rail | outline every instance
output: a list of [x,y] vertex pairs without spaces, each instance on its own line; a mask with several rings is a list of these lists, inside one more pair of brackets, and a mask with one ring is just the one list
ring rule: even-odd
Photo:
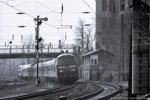
[[[107,100],[114,96],[115,96],[120,93],[119,87],[111,84],[96,82],[88,82],[90,83],[94,86],[95,86],[100,89],[98,89],[98,90],[92,93],[86,94],[82,96],[70,99],[73,100],[86,100],[98,95],[99,95],[105,91],[103,87],[101,87],[102,83],[104,85],[107,85],[115,88],[115,92],[114,90],[113,92],[108,94],[109,95],[106,95],[100,98],[97,98],[97,100]],[[14,100],[19,100],[32,98],[41,96],[49,94],[51,94],[64,91],[71,89],[76,87],[76,85],[72,85],[68,87],[58,87],[54,89],[48,90],[46,90],[39,92],[28,94],[24,94],[16,96],[7,97],[1,98],[0,99],[7,100],[9,99]]]
[[98,85],[93,83],[91,84],[95,86],[100,89],[98,89],[98,90],[93,93],[87,94],[76,98],[70,99],[73,100],[85,100],[92,97],[97,95],[103,92],[103,88],[102,88]]
[[32,98],[42,96],[47,94],[51,94],[63,91],[70,89],[75,87],[75,85],[70,86],[65,88],[63,88],[63,86],[58,87],[50,90],[46,90],[34,93],[26,94],[19,95],[15,96],[6,97],[0,98],[0,99],[5,100],[20,100]]
[[[120,90],[118,86],[112,84],[97,82],[89,82],[92,83],[94,85],[98,86],[98,84],[101,85],[107,85],[115,88],[115,91],[110,94],[106,94],[108,95],[101,97],[95,99],[97,100],[106,100],[110,99],[110,98],[115,96],[120,93]],[[72,99],[73,100],[86,100],[96,96],[99,95],[105,91],[103,87],[100,88],[100,89],[93,93],[88,94],[83,96]]]

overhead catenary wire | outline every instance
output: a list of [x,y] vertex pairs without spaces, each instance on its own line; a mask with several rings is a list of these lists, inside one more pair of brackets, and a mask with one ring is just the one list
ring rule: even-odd
[[[16,8],[17,11],[22,12],[21,9],[19,10],[16,6],[12,6],[11,4],[8,4],[10,7],[12,7],[13,9]],[[35,18],[33,17],[34,15],[27,13],[24,12],[26,15],[30,16],[31,18]],[[55,27],[55,29],[57,29],[59,34],[62,31],[58,29],[58,27],[57,26],[52,25],[53,26]],[[56,14],[56,13],[61,13],[61,12],[56,12],[56,11],[53,11],[53,9],[51,10],[52,12],[53,13]],[[37,0],[39,3],[37,4],[42,5],[42,3],[39,0]],[[66,12],[66,13],[80,13],[80,12]],[[49,23],[46,23],[46,24],[48,24],[48,26],[51,26],[51,25],[49,25]],[[64,14],[65,12],[63,11]],[[49,12],[50,14],[51,12]],[[45,23],[44,21],[43,23]],[[42,27],[43,25],[41,26]],[[49,6],[48,7],[49,8]],[[26,11],[24,10],[24,11]],[[60,20],[60,18],[59,19]],[[25,0],[24,0],[25,1]],[[21,4],[21,3],[20,3]],[[21,5],[20,5],[21,6]],[[50,9],[51,9],[51,8]],[[28,26],[27,27],[28,27]],[[59,32],[60,31],[60,32]]]
[[[40,14],[55,14],[56,16],[57,13],[60,14],[62,12],[39,12],[37,13]],[[71,14],[82,13],[90,13],[92,12],[88,12],[84,11],[86,12],[82,11],[84,12],[63,12],[63,13],[67,14]],[[7,12],[0,12],[0,14],[15,14],[17,13]],[[27,12],[25,13],[32,14],[38,14],[34,12]],[[57,16],[58,20],[60,19],[58,18]]]
[[[25,28],[30,27],[28,28],[33,27],[34,27],[36,26],[23,25],[18,26],[14,26],[2,25],[4,26],[0,25],[0,27],[8,27],[6,28],[11,27],[9,28],[13,27],[11,28],[16,27],[27,27]],[[60,26],[62,27],[62,26],[66,27],[66,28],[70,26],[71,29],[73,27],[71,26],[75,26],[77,25],[59,25],[55,24],[57,25],[51,25],[57,27],[57,29],[61,29]],[[42,25],[44,26],[40,26],[43,27],[50,27],[46,25]]]
[[42,6],[52,11],[52,12],[56,12],[60,13],[60,12],[55,10],[48,7],[44,4],[38,1],[39,0],[33,0]]
[[15,1],[17,0],[6,0],[4,1],[0,0],[0,1],[4,2],[8,2]]
[[[63,4],[63,0],[62,1],[61,8],[61,12],[54,10],[48,7],[42,3],[36,0],[35,0],[38,4],[50,10],[51,11],[53,12],[46,12],[48,13],[52,13],[56,16],[55,17],[60,25],[61,27],[63,24],[62,22],[63,18],[64,8]],[[59,29],[61,28],[58,28],[58,32],[61,40],[62,40],[62,36],[63,37]],[[59,19],[56,15],[56,13],[60,13],[61,15],[61,20],[59,20]],[[62,31],[63,34],[63,28],[61,29]],[[72,13],[70,12],[68,12],[68,13]],[[80,13],[81,13],[81,12],[80,11]],[[66,13],[67,13],[67,12],[66,12]]]
[[21,25],[19,26],[0,26],[1,27],[7,27],[8,29],[8,27],[12,28],[15,27],[36,27],[34,26],[27,26]]
[[[0,1],[0,3],[2,3],[20,12],[21,12],[26,15],[34,19],[34,17],[27,13],[26,13],[23,11],[7,3]],[[43,23],[56,29],[57,29],[58,32],[61,39],[59,28],[49,24],[45,22],[43,22]]]
[[59,24],[60,23],[61,23],[59,19],[58,18],[55,13],[60,13],[60,12],[52,9],[48,7],[42,3],[36,0],[33,0],[36,2],[40,5],[50,10],[51,11],[53,12],[45,12],[48,13],[53,13]]
[[13,33],[8,32],[4,31],[1,29],[0,30],[1,32],[5,33],[5,35],[9,36],[13,34]]
[[95,13],[93,9],[92,9],[88,3],[83,0],[82,0],[89,8],[93,13]]
[[[0,3],[2,3],[16,10],[20,12],[22,12],[26,15],[32,18],[35,18],[29,14],[24,12],[25,11],[20,10],[13,6],[7,3],[0,1]],[[56,29],[58,29],[58,28],[45,22],[43,22],[43,23]]]
[[[81,1],[85,3],[83,4],[86,4],[88,7],[93,13],[95,16],[95,11],[91,8],[89,4],[83,0]],[[99,18],[100,18],[100,16],[96,16]],[[94,16],[94,18],[95,18],[95,17]]]
[[[55,12],[59,12],[48,7],[42,3],[36,0],[33,1],[35,1],[42,6],[52,11],[52,12],[57,20],[59,24],[61,24],[60,20],[58,18],[55,13]],[[57,28],[58,34],[59,32],[59,36],[61,39],[61,35],[59,29],[60,28]]]
[[[28,16],[34,19],[34,17],[27,13],[26,13],[23,11],[19,9],[18,9],[15,7],[5,2],[1,1],[0,2],[1,3],[2,3],[18,11],[23,13]],[[56,27],[45,22],[42,22],[45,24],[54,28],[58,30],[59,35],[61,38],[60,34],[59,29]]]
[[28,2],[30,0],[26,0],[14,6],[15,7],[21,6]]
[[[9,41],[7,42],[14,40],[12,41],[17,42],[16,38],[15,40],[14,37],[14,33],[7,32],[2,30],[3,29],[0,29],[1,33],[6,33],[3,35],[7,35],[7,38],[2,37],[4,38],[0,38],[2,41],[7,40],[5,41]],[[9,38],[8,39],[8,37],[9,37]]]

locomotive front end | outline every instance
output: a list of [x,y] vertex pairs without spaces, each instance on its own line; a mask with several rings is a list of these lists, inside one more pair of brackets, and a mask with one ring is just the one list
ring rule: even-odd
[[78,78],[78,69],[76,59],[74,55],[70,54],[62,54],[62,55],[58,57],[57,62],[57,69],[58,79],[61,83],[66,84],[73,84]]

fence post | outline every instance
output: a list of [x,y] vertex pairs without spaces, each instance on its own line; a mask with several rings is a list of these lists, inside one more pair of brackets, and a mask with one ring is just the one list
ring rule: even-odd
[[11,45],[10,47],[10,55],[11,53]]
[[24,53],[24,44],[23,46],[23,55]]
[[50,46],[48,44],[48,52],[49,54],[49,50]]

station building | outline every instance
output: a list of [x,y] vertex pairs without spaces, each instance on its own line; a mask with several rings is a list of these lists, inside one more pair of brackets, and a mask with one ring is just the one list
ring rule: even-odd
[[92,80],[96,81],[97,80],[101,80],[101,76],[103,72],[106,68],[106,66],[109,66],[112,62],[114,55],[112,53],[105,51],[107,50],[100,49],[98,50],[92,51],[88,53],[82,55],[82,79],[87,80]]

